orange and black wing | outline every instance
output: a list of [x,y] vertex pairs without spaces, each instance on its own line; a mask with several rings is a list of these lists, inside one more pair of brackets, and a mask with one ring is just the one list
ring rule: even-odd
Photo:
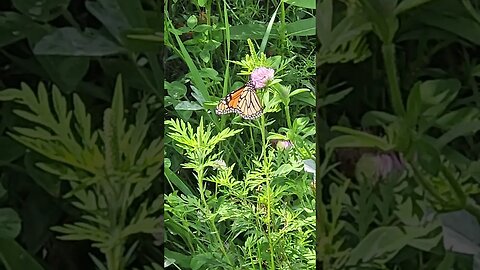
[[247,84],[240,88],[232,92],[220,101],[216,108],[216,114],[238,113],[242,118],[247,119],[253,119],[257,118],[262,115],[263,111],[260,101],[255,93],[255,89],[251,83],[247,83]]

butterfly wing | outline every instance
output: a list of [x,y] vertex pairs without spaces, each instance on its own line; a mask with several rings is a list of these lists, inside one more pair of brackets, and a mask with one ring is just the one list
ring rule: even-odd
[[230,93],[222,99],[221,99],[216,108],[216,114],[220,115],[225,114],[237,112],[237,110],[236,109],[240,98],[246,87],[247,86],[244,86]]
[[240,88],[230,93],[224,98],[220,101],[216,108],[216,114],[220,115],[224,114],[233,113],[237,113],[241,115],[244,119],[253,119],[257,118],[261,115],[263,111],[258,98],[255,92],[255,88],[251,84],[247,83],[247,84]]
[[260,101],[256,93],[254,88],[248,87],[246,87],[239,99],[238,104],[236,110],[236,112],[240,114],[242,118],[247,119],[253,119],[257,118],[261,116],[263,112],[262,106],[260,105]]

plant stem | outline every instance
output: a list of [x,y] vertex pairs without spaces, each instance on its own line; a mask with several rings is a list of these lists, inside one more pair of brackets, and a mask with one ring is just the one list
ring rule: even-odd
[[260,128],[262,140],[262,149],[261,158],[266,157],[266,152],[265,154],[266,148],[266,138],[265,121],[265,117],[266,116],[262,115],[260,121]]
[[290,113],[288,104],[285,105],[285,110],[287,125],[290,130],[292,126]]
[[405,116],[405,111],[402,98],[398,80],[397,73],[395,54],[395,44],[391,43],[383,44],[382,48],[382,52],[389,85],[391,103],[394,111],[397,116]]
[[[271,237],[272,231],[271,207],[271,193],[270,178],[268,174],[266,174],[270,172],[265,172],[266,176],[266,183],[267,203],[267,219],[268,225],[267,223],[268,233],[268,237],[270,252],[270,269],[273,270],[275,269],[274,252],[273,246],[273,242]],[[265,158],[267,158],[266,155]]]
[[[223,254],[231,266],[233,265],[226,251],[222,240],[214,222],[214,220],[212,220],[212,213],[211,213],[205,197],[205,191],[203,182],[204,174],[204,169],[203,164],[204,162],[203,157],[197,162],[201,165],[197,168],[197,179],[198,181],[200,194],[202,203],[204,204],[204,212],[207,216],[211,229],[215,235],[221,250]],[[202,155],[201,152],[199,156],[202,156]]]

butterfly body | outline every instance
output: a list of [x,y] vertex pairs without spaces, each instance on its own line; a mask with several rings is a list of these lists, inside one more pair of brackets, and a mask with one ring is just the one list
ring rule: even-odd
[[224,114],[233,113],[238,113],[242,118],[247,119],[255,119],[261,116],[263,112],[263,110],[257,95],[255,85],[253,82],[249,81],[245,85],[234,91],[230,93],[222,99],[220,101],[216,108],[216,114],[220,115]]

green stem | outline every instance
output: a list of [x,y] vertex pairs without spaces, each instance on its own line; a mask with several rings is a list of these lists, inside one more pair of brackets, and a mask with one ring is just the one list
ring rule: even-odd
[[262,149],[261,158],[262,158],[266,157],[265,153],[266,149],[266,138],[265,121],[265,117],[266,116],[262,115],[260,121],[260,128],[262,140]]
[[[272,233],[272,229],[271,208],[271,195],[272,195],[270,183],[270,177],[266,177],[266,182],[267,202],[267,219],[268,225],[267,223],[268,233],[268,237],[270,252],[270,269],[273,270],[275,269],[274,252],[272,237],[271,238]],[[266,155],[265,158],[267,158]]]
[[388,80],[390,92],[390,97],[392,106],[394,111],[397,116],[405,116],[405,109],[404,107],[398,80],[397,73],[395,54],[395,45],[391,43],[387,44],[383,44],[382,49],[383,58]]
[[288,104],[285,105],[285,110],[287,125],[290,130],[292,126],[290,113]]
[[[214,220],[212,220],[212,213],[211,213],[205,197],[205,191],[203,182],[204,174],[204,169],[203,165],[200,165],[197,171],[197,175],[201,200],[204,206],[204,213],[206,214],[210,224],[211,229],[216,237],[216,239],[221,250],[230,265],[233,265],[226,251],[222,240],[214,222]],[[202,160],[200,160],[199,164],[204,164],[203,159],[202,157]]]

